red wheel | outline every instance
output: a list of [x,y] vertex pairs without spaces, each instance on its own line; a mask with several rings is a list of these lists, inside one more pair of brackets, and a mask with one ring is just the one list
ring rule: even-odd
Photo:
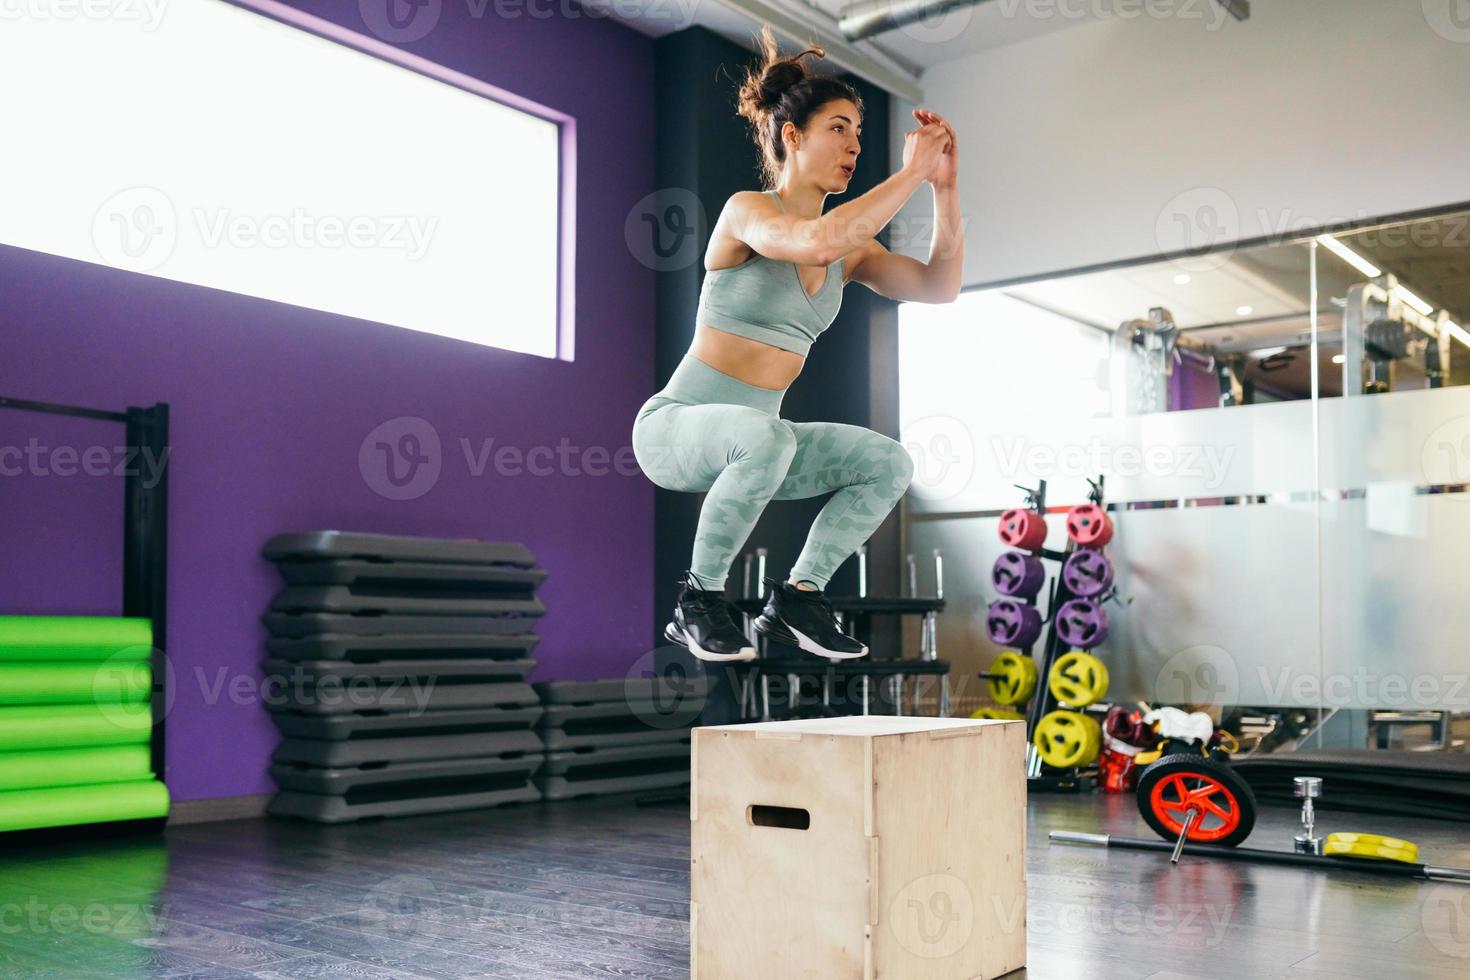
[[1033,551],[1041,547],[1047,535],[1047,531],[1044,515],[1032,510],[1018,508],[1005,511],[1001,516],[998,530],[1000,539],[1008,546],[1024,551]]
[[1176,754],[1163,757],[1144,770],[1137,782],[1137,800],[1141,815],[1154,831],[1166,840],[1175,841],[1182,832],[1188,814],[1192,809],[1199,813],[1188,834],[1189,842],[1236,847],[1250,835],[1256,819],[1257,805],[1250,787],[1228,767],[1194,754]]
[[1080,546],[1092,548],[1102,548],[1112,539],[1114,529],[1111,520],[1101,507],[1092,502],[1071,507],[1066,520],[1066,529],[1069,537]]

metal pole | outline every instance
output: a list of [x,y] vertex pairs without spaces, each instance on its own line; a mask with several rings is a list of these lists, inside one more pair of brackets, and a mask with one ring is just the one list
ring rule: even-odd
[[[1299,854],[1286,852],[1199,844],[1185,844],[1183,853],[1191,856],[1292,865],[1310,868],[1470,883],[1470,870],[1386,861],[1380,861]],[[1106,847],[1110,849],[1149,851],[1170,853],[1176,845],[1166,841],[1134,839],[1108,835],[1061,831],[1052,831],[1049,836],[1052,843],[1068,843]]]

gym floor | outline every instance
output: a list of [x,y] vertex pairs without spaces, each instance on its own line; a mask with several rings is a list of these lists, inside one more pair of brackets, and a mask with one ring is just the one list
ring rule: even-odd
[[[239,821],[171,827],[161,838],[71,845],[6,861],[0,873],[0,975],[17,978],[302,978],[687,978],[689,821],[682,805],[639,806],[626,796],[335,827],[280,821]],[[1470,906],[1464,887],[1190,858],[1171,869],[1166,856],[1047,844],[1048,830],[1069,829],[1148,837],[1131,797],[1033,796],[1029,809],[1029,972],[1039,978],[1164,978],[1382,977],[1460,980],[1470,972]],[[1387,831],[1418,841],[1431,864],[1470,867],[1470,841],[1459,823],[1362,817],[1327,811],[1319,822],[1327,830]],[[1283,849],[1297,825],[1296,810],[1267,808],[1250,845]]]

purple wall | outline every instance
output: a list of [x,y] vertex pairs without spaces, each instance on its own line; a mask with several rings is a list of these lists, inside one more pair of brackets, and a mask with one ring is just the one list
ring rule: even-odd
[[1187,358],[1181,363],[1176,363],[1168,383],[1168,411],[1175,411],[1218,407],[1220,394],[1219,382],[1213,373],[1194,363],[1193,358]]
[[[517,476],[473,475],[460,443],[519,446],[626,448],[635,411],[653,389],[654,275],[631,255],[623,239],[624,218],[632,204],[654,189],[654,42],[603,17],[473,18],[470,5],[444,3],[438,27],[406,49],[576,117],[581,164],[577,188],[576,360],[570,363],[493,350],[391,327],[0,246],[0,395],[113,409],[166,401],[173,411],[168,601],[175,698],[168,721],[169,784],[176,800],[271,792],[267,758],[279,738],[259,700],[260,617],[279,583],[260,546],[277,532],[321,528],[524,541],[548,570],[536,679],[622,676],[650,641],[653,491],[639,474]],[[116,614],[120,604],[121,484],[116,476],[86,475],[67,452],[120,445],[121,426],[0,411],[0,446],[30,455],[0,455],[0,528],[6,551],[0,570],[0,613]],[[408,415],[428,420],[441,439],[442,474],[425,495],[393,501],[373,490],[358,451],[375,427]],[[299,1],[294,5],[362,32],[358,5]]]

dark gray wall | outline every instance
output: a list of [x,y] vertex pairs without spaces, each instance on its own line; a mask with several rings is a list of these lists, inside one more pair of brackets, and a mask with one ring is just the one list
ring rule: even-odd
[[[704,208],[705,221],[689,222],[691,240],[674,268],[658,273],[656,347],[657,385],[665,384],[692,340],[709,231],[729,196],[740,190],[760,189],[759,156],[745,121],[735,113],[737,82],[756,55],[702,28],[692,28],[658,40],[656,66],[657,184],[666,193],[664,224],[670,235],[680,225],[677,208],[692,194]],[[793,421],[825,420],[866,426],[897,438],[896,305],[858,284],[846,287],[839,317],[813,348],[804,371],[785,398],[781,415]],[[667,620],[677,592],[675,580],[689,564],[690,548],[703,496],[657,490],[655,506],[655,637]],[[826,497],[770,504],[745,548],[767,547],[770,552],[768,575],[784,577],[801,550],[807,531]],[[828,208],[866,192],[889,175],[889,96],[848,75],[864,100],[862,152],[848,196],[829,198]],[[870,541],[870,594],[898,594],[899,545],[897,512]],[[829,589],[833,595],[857,593],[856,559],[851,559],[840,568]],[[891,624],[876,623],[872,644],[879,657],[897,640]],[[731,577],[731,592],[740,588],[741,568],[738,558]]]

